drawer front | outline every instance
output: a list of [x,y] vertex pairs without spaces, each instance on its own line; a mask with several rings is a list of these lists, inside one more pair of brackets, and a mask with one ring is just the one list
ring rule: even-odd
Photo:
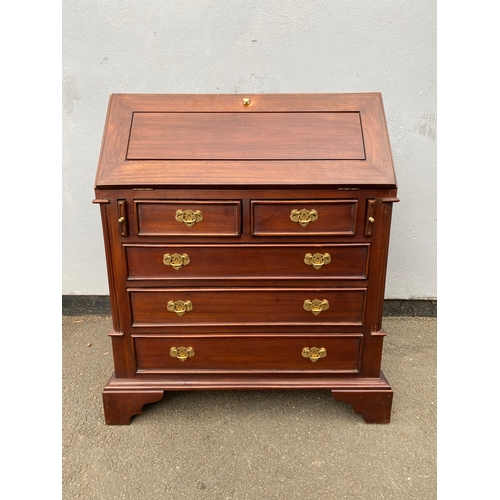
[[277,278],[286,279],[300,278],[311,279],[367,279],[369,244],[353,244],[335,245],[324,245],[230,245],[126,245],[125,250],[129,280],[153,279],[158,280],[177,280],[210,278],[229,279]]
[[220,289],[129,289],[133,327],[149,326],[160,326],[247,325],[261,324],[266,325],[363,325],[364,316],[366,289],[361,288],[269,289],[249,288],[248,289]]
[[241,232],[241,201],[184,201],[136,200],[135,209],[139,236],[239,236]]
[[358,200],[354,199],[347,200],[328,200],[266,201],[251,201],[252,225],[252,232],[254,236],[310,235],[321,236],[347,236],[356,234],[356,221],[358,209]]
[[205,370],[281,370],[358,372],[362,342],[362,334],[346,334],[333,336],[291,336],[287,337],[259,336],[241,336],[234,338],[220,336],[202,337],[198,336],[186,337],[134,337],[138,372],[178,371]]

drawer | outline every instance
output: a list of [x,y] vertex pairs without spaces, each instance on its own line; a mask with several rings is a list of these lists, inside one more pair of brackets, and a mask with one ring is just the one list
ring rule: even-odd
[[325,288],[303,289],[268,288],[207,288],[205,289],[129,289],[133,327],[149,326],[162,326],[247,325],[363,325],[364,317],[366,288]]
[[135,200],[135,207],[138,235],[144,236],[239,236],[241,232],[241,201],[174,201],[152,200]]
[[188,245],[124,245],[129,280],[153,279],[158,280],[176,280],[212,278],[227,279],[255,279],[270,278],[291,279],[295,278],[322,279],[366,279],[368,270],[369,244],[332,244],[316,245]]
[[156,337],[134,337],[137,367],[137,372],[180,371],[189,372],[193,370],[240,370],[251,371],[258,370],[319,371],[358,372],[359,368],[363,334],[342,334],[333,336],[290,336],[286,337],[266,336],[241,336],[234,338],[224,336]]
[[252,235],[257,236],[309,235],[320,236],[345,236],[354,235],[356,231],[356,220],[358,209],[358,199],[343,199],[341,200],[305,200],[287,201],[255,200],[251,201],[252,227]]

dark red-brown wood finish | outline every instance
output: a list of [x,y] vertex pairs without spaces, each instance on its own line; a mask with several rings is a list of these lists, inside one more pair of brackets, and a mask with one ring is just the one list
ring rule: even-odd
[[392,205],[396,200],[397,190],[381,96],[376,93],[358,94],[196,95],[111,95],[95,186],[96,200],[101,209],[113,321],[112,342],[115,371],[102,393],[107,424],[129,424],[132,416],[141,413],[143,405],[160,400],[164,391],[199,389],[328,389],[337,400],[347,402],[369,422],[388,423],[393,392],[380,369],[384,334],[381,327]]

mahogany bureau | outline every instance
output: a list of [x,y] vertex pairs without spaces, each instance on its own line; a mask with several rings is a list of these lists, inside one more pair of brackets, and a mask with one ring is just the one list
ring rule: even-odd
[[101,210],[113,322],[112,341],[115,371],[102,392],[106,424],[129,424],[132,416],[141,413],[143,405],[161,400],[165,391],[200,389],[329,389],[335,399],[348,403],[370,423],[389,423],[393,392],[380,369],[384,334],[381,327],[392,204],[397,201],[397,188],[381,95],[377,93],[349,94],[171,95],[114,94],[110,98],[95,186],[96,200]]

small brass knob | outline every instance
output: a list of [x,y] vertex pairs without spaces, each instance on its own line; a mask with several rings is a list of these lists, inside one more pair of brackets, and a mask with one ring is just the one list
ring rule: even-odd
[[369,217],[368,220],[370,223],[374,223],[375,221],[376,220],[372,217]]
[[248,106],[250,103],[250,98],[245,97],[242,101],[245,106]]
[[121,223],[125,222],[125,218],[124,217],[120,217],[118,220],[119,223]]

